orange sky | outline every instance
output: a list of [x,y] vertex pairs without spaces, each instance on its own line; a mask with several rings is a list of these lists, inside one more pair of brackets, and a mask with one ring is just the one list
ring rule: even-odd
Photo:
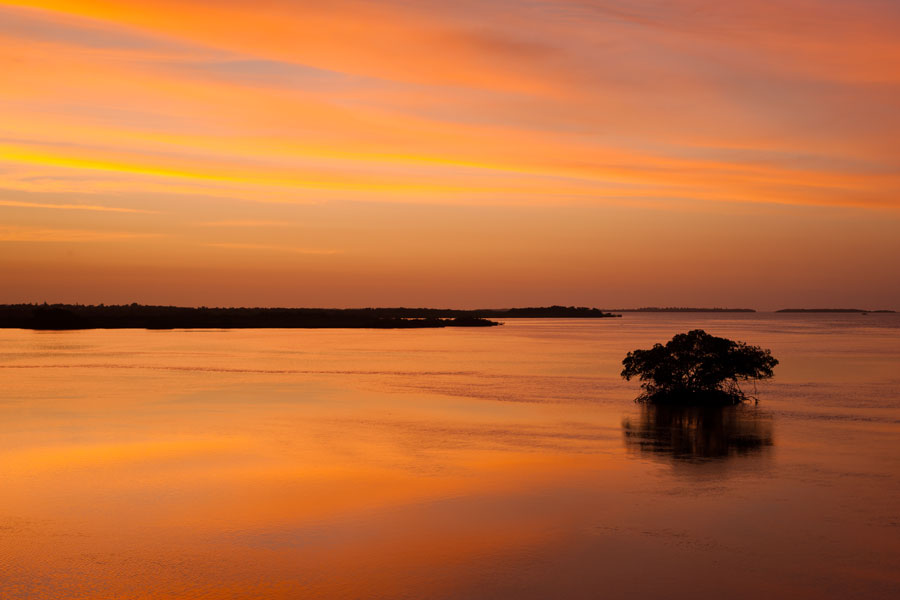
[[687,305],[900,307],[900,5],[892,0],[676,0],[316,1],[294,0],[40,0],[0,3],[0,303],[20,301],[311,306],[420,305],[470,307],[558,303],[602,306]]

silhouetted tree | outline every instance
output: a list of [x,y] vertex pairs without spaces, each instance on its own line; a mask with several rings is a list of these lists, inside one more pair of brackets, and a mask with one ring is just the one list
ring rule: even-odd
[[638,377],[644,391],[639,401],[686,403],[713,403],[736,404],[747,398],[738,385],[742,381],[771,378],[773,369],[778,363],[768,350],[708,334],[698,329],[677,335],[664,345],[656,344],[649,350],[636,350],[629,352],[623,361],[621,376],[627,380]]

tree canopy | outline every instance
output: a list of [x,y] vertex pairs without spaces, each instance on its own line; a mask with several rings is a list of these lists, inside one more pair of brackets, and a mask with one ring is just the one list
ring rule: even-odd
[[778,363],[769,350],[720,337],[713,336],[699,329],[676,335],[664,345],[658,344],[647,350],[638,349],[628,353],[623,361],[622,377],[630,381],[634,376],[640,379],[644,392],[638,400],[662,403],[712,403],[735,404],[745,400],[746,396],[740,388],[739,383],[744,381],[772,378],[773,369]]

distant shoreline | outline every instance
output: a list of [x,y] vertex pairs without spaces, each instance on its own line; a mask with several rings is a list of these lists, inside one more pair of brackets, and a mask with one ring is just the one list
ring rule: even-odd
[[[495,319],[544,318],[563,319],[596,319],[621,317],[621,313],[756,313],[755,309],[741,308],[647,307],[610,311],[587,307],[559,306],[491,309],[379,308],[240,308],[155,306],[134,304],[126,305],[28,304],[0,305],[0,328],[13,328],[41,330],[117,329],[230,329],[255,328],[357,328],[394,329],[461,327],[488,327],[500,325]],[[808,309],[779,309],[774,313],[892,313],[896,311],[834,308]]]
[[618,313],[627,312],[678,312],[701,313],[711,312],[720,313],[753,313],[758,312],[754,309],[748,308],[717,308],[695,307],[642,307],[640,308],[608,309],[612,312]]
[[353,309],[305,308],[240,308],[155,306],[134,303],[127,305],[31,304],[0,305],[0,328],[16,328],[38,330],[121,329],[224,329],[251,328],[362,328],[397,329],[459,327],[490,327],[502,324],[490,319],[531,318],[608,318],[620,316],[594,308],[557,306],[520,308],[467,310],[420,308],[375,308]]
[[867,309],[843,308],[789,308],[774,311],[778,313],[859,313],[863,314],[868,313],[894,313],[897,311],[884,309],[873,310]]
[[406,316],[369,310],[262,308],[224,308],[129,305],[67,305],[63,304],[45,305],[22,304],[18,305],[0,305],[0,328],[15,328],[37,330],[134,329],[162,330],[169,329],[230,329],[297,328],[311,329],[332,328],[408,329],[458,327],[486,327],[499,326],[499,322],[471,315],[456,315],[447,319],[432,315],[419,316]]

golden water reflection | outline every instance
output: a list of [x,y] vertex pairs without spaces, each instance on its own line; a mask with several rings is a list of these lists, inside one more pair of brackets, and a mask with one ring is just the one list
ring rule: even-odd
[[[802,597],[889,597],[900,588],[900,536],[895,536],[900,494],[900,402],[890,396],[900,346],[896,332],[835,332],[829,385],[811,381],[807,333],[771,332],[772,323],[688,323],[648,320],[591,323],[521,322],[488,331],[97,331],[58,333],[0,331],[0,592],[1,600],[392,598],[591,598],[728,596],[741,599],[783,595],[787,588]],[[720,334],[764,343],[785,361],[778,380],[761,392],[762,405],[710,413],[666,413],[633,405],[634,387],[619,380],[617,364],[627,350],[697,325]],[[840,348],[865,348],[883,367],[860,384],[840,371]]]

